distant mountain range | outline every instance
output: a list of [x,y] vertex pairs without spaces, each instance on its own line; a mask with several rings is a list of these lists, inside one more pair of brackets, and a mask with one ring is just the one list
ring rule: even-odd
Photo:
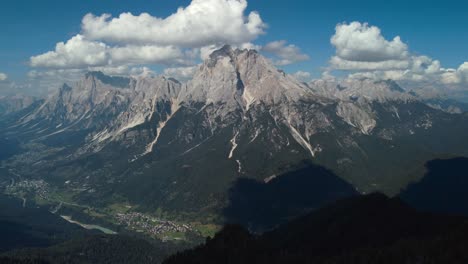
[[[230,206],[230,191],[240,179],[251,179],[260,185],[271,186],[281,181],[281,176],[304,168],[311,164],[317,168],[306,175],[325,170],[335,180],[325,181],[313,178],[306,183],[332,195],[303,206],[302,210],[311,209],[357,192],[364,194],[376,191],[394,195],[423,176],[425,162],[434,158],[468,155],[468,117],[463,111],[431,102],[401,88],[394,81],[352,80],[321,80],[303,83],[274,67],[270,61],[253,50],[239,50],[226,46],[214,52],[197,70],[192,80],[185,83],[166,77],[111,77],[99,72],[90,72],[74,85],[64,84],[55,94],[44,100],[34,100],[30,98],[0,99],[0,139],[2,143],[2,176],[7,186],[9,180],[40,179],[46,181],[51,189],[63,191],[76,203],[100,207],[108,206],[116,202],[125,202],[142,211],[163,211],[171,215],[205,219],[206,215],[222,216],[224,209]],[[292,177],[298,181],[287,186],[299,186],[305,178]]]

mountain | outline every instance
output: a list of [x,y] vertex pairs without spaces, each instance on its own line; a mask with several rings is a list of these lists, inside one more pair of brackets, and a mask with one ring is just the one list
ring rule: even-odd
[[[45,202],[59,204],[64,201],[100,210],[98,214],[112,217],[121,212],[112,210],[123,205],[138,211],[153,213],[189,222],[195,219],[210,222],[222,222],[224,209],[229,206],[229,191],[242,178],[267,183],[298,168],[305,161],[330,171],[329,175],[336,175],[360,193],[380,191],[393,196],[410,183],[418,180],[424,175],[424,163],[447,153],[462,156],[468,154],[468,138],[464,135],[468,128],[467,116],[435,109],[412,93],[407,92],[392,81],[350,80],[340,82],[323,80],[305,84],[275,68],[269,60],[253,50],[239,50],[226,46],[214,52],[198,67],[192,80],[184,84],[166,77],[111,77],[98,72],[90,72],[74,85],[64,85],[52,96],[27,111],[17,112],[15,118],[7,115],[1,119],[0,137],[9,141],[13,146],[2,162],[2,177],[22,181],[40,178],[50,184]],[[343,190],[341,181],[333,181],[324,190]],[[344,196],[342,194],[319,201],[325,203]],[[304,205],[304,210],[311,209],[323,204]],[[311,170],[307,175],[313,176],[322,170]],[[299,176],[296,183],[290,186],[299,186],[301,181]]]
[[329,79],[321,79],[312,81],[307,84],[314,91],[327,97],[339,99],[347,101],[352,100],[358,100],[362,103],[376,101],[382,103],[392,101],[398,101],[405,102],[414,101],[418,99],[417,95],[411,92],[407,92],[395,82],[391,80],[381,81],[376,81],[364,78],[365,79],[347,79],[343,80]]
[[468,242],[466,235],[468,231],[467,219],[445,215],[439,215],[420,212],[410,207],[397,198],[389,198],[381,194],[375,193],[368,195],[345,199],[292,221],[276,229],[261,235],[253,235],[240,226],[227,225],[212,238],[208,238],[205,244],[190,250],[178,253],[168,258],[164,263],[169,264],[186,263],[341,263],[465,263],[468,259],[468,255],[464,249]]
[[442,98],[431,98],[426,100],[426,103],[430,106],[436,109],[438,109],[451,113],[463,113],[468,111],[468,104],[466,103],[457,101],[452,99]]

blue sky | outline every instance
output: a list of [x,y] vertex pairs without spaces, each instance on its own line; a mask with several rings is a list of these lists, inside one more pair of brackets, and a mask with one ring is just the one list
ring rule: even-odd
[[[433,61],[439,61],[442,69],[436,76],[442,76],[447,67],[456,71],[468,58],[468,2],[451,0],[441,1],[348,1],[336,0],[322,1],[298,0],[280,1],[250,0],[243,14],[246,18],[252,11],[256,11],[267,26],[262,34],[253,33],[247,41],[263,49],[265,54],[278,62],[278,66],[291,73],[299,71],[310,73],[310,78],[318,78],[326,68],[339,75],[361,72],[382,76],[394,76],[395,67],[385,68],[377,66],[379,72],[359,65],[355,68],[334,65],[330,67],[330,59],[338,53],[339,47],[330,43],[330,39],[335,33],[335,26],[340,23],[362,22],[357,31],[367,30],[362,23],[367,23],[381,30],[381,36],[391,44],[394,36],[400,36],[409,57],[426,56]],[[49,0],[35,1],[17,0],[3,3],[0,13],[0,23],[4,26],[3,37],[0,43],[0,72],[9,77],[0,83],[27,83],[31,71],[40,72],[67,70],[89,69],[88,63],[55,64],[51,67],[47,60],[51,57],[44,57],[33,66],[29,58],[55,50],[56,43],[65,42],[79,34],[83,34],[81,23],[84,16],[90,12],[98,17],[107,12],[117,18],[121,13],[130,12],[136,16],[143,12],[148,12],[151,16],[163,19],[176,12],[178,7],[188,7],[193,1],[167,0],[77,0],[59,1]],[[139,61],[126,58],[117,63],[131,67],[148,67],[160,74],[166,68],[190,67],[190,62],[181,62],[181,58],[177,57],[177,63],[170,61],[175,55],[170,58],[157,58]],[[92,41],[121,46],[136,45],[133,39],[116,40],[111,37],[90,37],[94,32],[84,36]],[[289,62],[280,63],[279,54],[291,44],[295,45],[296,58]],[[464,72],[460,70],[457,74],[458,81],[448,82],[458,87],[464,85]],[[201,48],[198,44],[180,47],[183,52]],[[52,82],[39,83],[30,82],[28,90]],[[273,45],[267,50],[267,44],[285,39],[286,43]],[[426,79],[435,82],[442,78],[432,76]],[[91,66],[102,66],[93,61]],[[224,2],[233,0],[206,0]],[[413,59],[404,59],[412,61],[408,63],[414,65]],[[355,34],[351,39],[360,39]],[[179,49],[179,42],[173,44]],[[395,60],[389,54],[388,60]],[[158,39],[155,44],[161,45]],[[307,59],[299,55],[307,55]],[[397,70],[405,70],[401,66]],[[344,50],[348,47],[339,46]],[[407,73],[405,80],[410,78]],[[230,40],[237,42],[235,38]]]

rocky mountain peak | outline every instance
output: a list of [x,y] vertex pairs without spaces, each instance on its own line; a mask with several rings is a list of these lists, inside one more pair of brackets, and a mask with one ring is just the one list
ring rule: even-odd
[[210,56],[198,69],[195,74],[193,79],[188,83],[183,93],[182,98],[187,101],[203,102],[207,104],[213,103],[215,104],[222,103],[230,108],[235,107],[240,107],[245,110],[249,108],[251,104],[261,102],[269,104],[281,102],[285,100],[292,101],[296,101],[300,98],[311,94],[311,90],[301,83],[292,77],[277,69],[270,60],[261,55],[254,50],[246,50],[234,49],[227,45],[213,52]]
[[217,50],[216,50],[210,54],[208,59],[207,61],[207,65],[211,66],[209,67],[214,67],[220,58],[222,58],[227,57],[232,59],[233,55],[234,55],[235,51],[230,45],[224,45],[223,47]]
[[206,64],[212,67],[216,65],[217,62],[221,59],[226,58],[230,58],[233,62],[237,60],[238,56],[242,54],[247,56],[250,57],[255,57],[259,55],[257,51],[252,49],[235,49],[231,47],[233,46],[228,45],[224,45],[223,47],[219,49],[212,52],[206,62]]

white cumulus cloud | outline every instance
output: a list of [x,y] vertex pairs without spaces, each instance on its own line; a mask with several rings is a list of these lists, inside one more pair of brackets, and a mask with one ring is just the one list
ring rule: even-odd
[[173,46],[165,46],[161,47],[159,46],[145,45],[143,46],[129,45],[122,47],[114,47],[109,50],[110,57],[113,64],[152,64],[150,63],[159,64],[184,64],[184,55],[181,50]]
[[108,66],[112,65],[115,67],[122,65],[133,64],[147,64],[151,63],[164,64],[184,63],[184,55],[181,50],[172,46],[166,46],[162,47],[149,45],[138,46],[132,45],[111,47],[102,42],[88,40],[85,36],[78,34],[66,42],[61,42],[57,44],[55,50],[36,56],[30,57],[30,66],[35,67],[53,68],[60,69],[73,68],[77,69],[82,68],[100,66]]
[[257,12],[251,12],[245,17],[244,13],[247,7],[247,0],[193,0],[188,7],[178,9],[176,13],[164,18],[155,17],[147,13],[136,15],[129,13],[123,13],[114,18],[107,14],[99,16],[88,14],[82,19],[82,29],[84,34],[91,39],[113,42],[139,44],[172,45],[187,47],[201,47],[216,43],[240,44],[251,41],[263,33],[266,26]]
[[78,34],[66,42],[61,42],[57,43],[54,51],[50,51],[40,55],[30,57],[30,65],[34,67],[63,68],[79,68],[85,66],[96,66],[108,64],[109,59],[108,46],[101,42],[88,41],[83,35]]
[[350,71],[349,78],[369,78],[381,80],[389,79],[411,83],[430,83],[439,84],[439,86],[450,85],[458,85],[468,83],[468,63],[464,63],[457,69],[446,69],[441,67],[440,61],[426,56],[415,55],[410,52],[408,45],[401,41],[400,37],[397,36],[390,40],[384,38],[379,28],[375,26],[371,26],[366,23],[354,22],[347,24],[339,24],[335,27],[336,32],[331,38],[331,44],[335,47],[336,51],[335,55],[331,57],[330,62],[331,69],[337,70]]
[[298,62],[305,61],[310,59],[308,55],[301,52],[300,48],[295,45],[291,44],[287,45],[287,41],[283,40],[274,41],[267,44],[261,49],[264,51],[270,53],[279,58],[274,61],[276,65],[282,65],[280,66],[292,64]]
[[379,62],[371,61],[354,61],[346,60],[338,56],[334,56],[330,59],[330,63],[334,69],[345,70],[374,70],[397,69],[404,69],[410,67],[410,62],[407,60],[395,60],[377,61]]
[[191,79],[193,76],[198,66],[193,66],[189,67],[184,67],[166,68],[164,71],[164,75],[175,78],[176,79],[181,81],[185,81]]
[[336,31],[331,40],[332,45],[334,45],[336,49],[336,55],[342,59],[352,61],[375,62],[397,60],[403,60],[407,58],[408,54],[408,48],[406,44],[402,42],[399,36],[394,37],[393,40],[387,40],[383,37],[379,28],[374,26],[369,26],[367,23],[353,22],[349,24],[338,24],[335,29]]
[[7,74],[3,73],[0,72],[0,81],[3,81],[7,79],[8,78]]
[[297,79],[303,82],[306,82],[311,80],[311,74],[308,72],[302,71],[298,71],[292,74],[292,76],[293,76]]
[[330,42],[336,48],[336,54],[330,59],[330,63],[333,68],[341,70],[382,70],[387,69],[391,70],[400,69],[405,69],[410,66],[408,46],[402,42],[398,35],[391,40],[386,40],[377,26],[371,26],[366,23],[353,22],[348,24],[338,24],[335,29],[335,33],[331,38]]
[[459,66],[458,69],[443,69],[443,72],[441,76],[442,82],[446,84],[468,84],[468,62],[465,62]]

